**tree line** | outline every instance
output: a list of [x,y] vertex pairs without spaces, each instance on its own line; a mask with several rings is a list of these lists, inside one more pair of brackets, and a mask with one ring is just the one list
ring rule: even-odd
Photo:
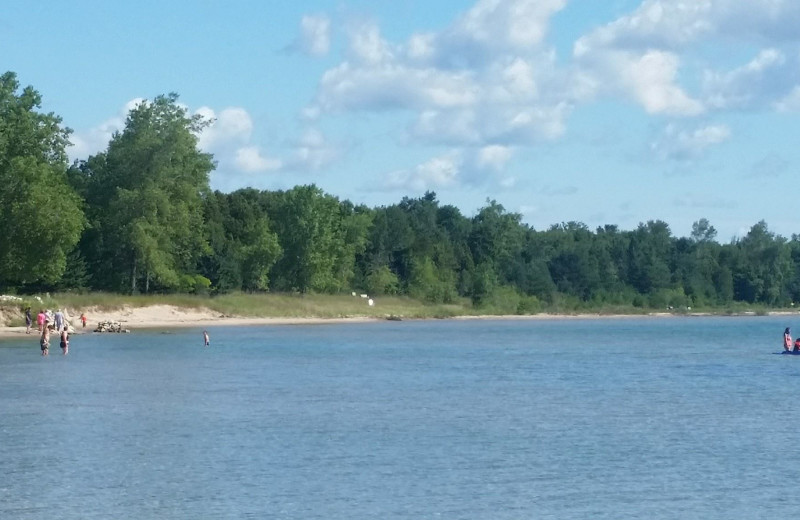
[[757,222],[745,236],[720,245],[715,230],[705,218],[695,222],[690,237],[674,237],[665,221],[652,220],[626,231],[611,224],[592,230],[580,222],[561,223],[539,231],[523,223],[520,216],[490,199],[474,216],[464,216],[456,206],[442,205],[432,191],[419,198],[405,197],[396,204],[372,208],[343,200],[312,185],[274,191],[245,188],[229,193],[210,190],[208,177],[215,167],[214,157],[198,149],[198,135],[210,122],[182,107],[173,93],[139,104],[127,114],[124,129],[114,134],[104,151],[69,165],[66,150],[71,132],[54,113],[41,113],[41,95],[31,87],[20,89],[15,73],[0,75],[0,289],[27,292],[50,290],[90,290],[132,293],[320,292],[331,293],[358,291],[376,295],[406,295],[437,304],[468,298],[477,306],[501,307],[506,311],[524,313],[555,305],[577,308],[607,305],[651,307],[725,306],[738,301],[779,307],[800,300],[800,237],[785,238],[770,232],[765,221]]

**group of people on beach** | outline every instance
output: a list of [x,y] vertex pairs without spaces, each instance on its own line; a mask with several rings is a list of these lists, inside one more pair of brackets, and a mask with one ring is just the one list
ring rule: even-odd
[[797,338],[793,344],[792,340],[790,328],[786,327],[784,332],[783,345],[785,352],[800,352],[800,337]]
[[[63,312],[58,308],[54,314],[51,310],[45,310],[41,309],[37,315],[37,324],[40,335],[40,341],[41,355],[45,356],[49,355],[50,338],[52,333],[58,333],[60,338],[60,348],[62,349],[63,355],[67,355],[69,350],[69,324]],[[28,307],[25,312],[26,330],[26,334],[30,334],[32,323],[31,309]],[[87,320],[85,313],[81,313],[80,320],[85,329]]]
[[[40,310],[37,316],[37,320],[38,330],[40,334],[40,347],[42,356],[48,356],[49,352],[50,338],[52,333],[58,333],[60,338],[60,348],[62,349],[63,355],[67,355],[69,350],[69,324],[63,312],[59,308],[55,313],[49,310]],[[25,311],[26,330],[26,334],[30,334],[32,322],[31,310],[29,306]],[[204,329],[203,334],[204,347],[210,346],[210,337],[208,331]],[[86,314],[82,312],[79,319],[84,329],[86,327],[87,319]]]

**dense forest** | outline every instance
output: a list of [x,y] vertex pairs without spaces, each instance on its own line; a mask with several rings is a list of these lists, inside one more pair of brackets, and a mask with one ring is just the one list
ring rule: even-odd
[[173,93],[141,104],[129,112],[124,129],[113,136],[105,151],[70,165],[66,154],[70,131],[56,114],[41,112],[41,95],[31,87],[21,89],[14,72],[0,77],[0,290],[27,293],[38,291],[105,291],[135,293],[316,292],[360,292],[407,295],[430,302],[446,303],[467,297],[477,306],[508,305],[517,313],[535,312],[545,306],[584,308],[619,305],[656,308],[729,305],[735,301],[781,307],[800,300],[800,236],[789,239],[771,233],[763,220],[753,225],[747,235],[725,244],[717,243],[715,229],[705,218],[695,222],[690,237],[675,237],[664,221],[647,221],[630,231],[608,225],[592,230],[580,222],[562,223],[537,231],[492,199],[473,216],[465,216],[454,206],[440,204],[434,192],[374,209],[342,200],[312,185],[277,192],[244,188],[228,194],[209,189],[209,176],[216,166],[212,156],[197,149],[198,135],[210,122],[187,112]]

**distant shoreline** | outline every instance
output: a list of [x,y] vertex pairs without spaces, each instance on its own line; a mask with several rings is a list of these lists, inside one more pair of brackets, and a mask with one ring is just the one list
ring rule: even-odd
[[[118,322],[123,328],[131,331],[159,329],[204,328],[228,326],[313,325],[317,324],[362,323],[385,321],[413,321],[442,319],[449,320],[549,320],[674,318],[708,317],[712,316],[727,317],[786,316],[800,315],[800,311],[774,311],[762,313],[751,312],[727,313],[700,312],[696,313],[677,313],[661,312],[641,314],[601,314],[597,313],[553,314],[546,313],[527,315],[461,315],[439,318],[413,318],[386,316],[316,317],[247,317],[227,316],[205,309],[184,308],[168,305],[153,305],[153,306],[125,308],[111,311],[94,311],[88,314],[89,321],[86,328],[81,327],[77,319],[71,319],[75,334],[92,333],[99,322],[105,321]],[[25,326],[8,326],[0,327],[0,339],[20,338],[28,336],[33,338],[39,336],[35,323],[29,335],[25,335]]]

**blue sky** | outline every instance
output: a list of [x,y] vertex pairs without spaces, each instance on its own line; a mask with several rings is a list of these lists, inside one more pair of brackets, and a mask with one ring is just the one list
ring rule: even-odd
[[284,189],[313,182],[332,195],[373,206],[386,205],[433,190],[443,204],[455,204],[468,217],[493,198],[537,229],[574,219],[594,228],[609,223],[628,230],[649,219],[666,220],[675,236],[688,236],[693,222],[707,217],[724,243],[764,219],[772,231],[787,237],[799,232],[800,195],[793,192],[800,175],[800,3],[793,0],[605,0],[404,0],[231,1],[140,1],[135,4],[103,1],[40,2],[5,0],[0,11],[0,71],[15,71],[21,84],[34,86],[44,97],[44,110],[57,113],[74,132],[70,157],[80,159],[104,150],[112,133],[123,127],[126,110],[143,99],[175,91],[187,108],[215,121],[200,137],[200,145],[219,161],[210,179],[213,188],[228,192],[247,185],[260,189]]

